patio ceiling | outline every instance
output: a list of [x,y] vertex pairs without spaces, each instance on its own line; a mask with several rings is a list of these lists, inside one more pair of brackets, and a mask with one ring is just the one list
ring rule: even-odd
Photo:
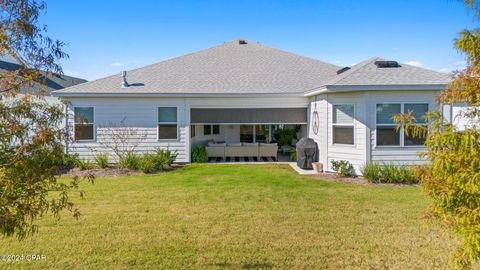
[[307,124],[307,108],[237,108],[233,109],[227,108],[191,108],[191,124]]

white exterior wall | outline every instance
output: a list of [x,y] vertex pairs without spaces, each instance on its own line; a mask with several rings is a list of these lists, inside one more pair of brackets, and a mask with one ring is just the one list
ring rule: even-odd
[[[75,98],[69,100],[68,112],[69,124],[72,136],[73,136],[74,107],[94,107],[95,140],[98,135],[105,131],[105,127],[117,124],[124,119],[127,126],[138,130],[138,136],[131,139],[131,144],[138,144],[136,151],[140,152],[145,151],[153,151],[158,148],[169,148],[170,150],[177,151],[177,162],[188,162],[190,151],[186,151],[189,140],[189,115],[187,112],[187,106],[184,98],[166,98],[162,99],[142,98]],[[158,124],[158,107],[177,107],[178,140],[158,140],[157,128]],[[75,142],[69,146],[69,153],[75,153],[79,154],[80,158],[87,159],[93,158],[97,153],[107,153],[113,158],[115,157],[113,151],[104,147],[96,140],[89,142]],[[142,138],[145,133],[146,137]]]
[[236,143],[240,141],[240,125],[220,125],[219,130],[220,134],[204,135],[204,125],[195,125],[195,137],[192,138],[192,145],[206,145],[208,141],[212,140],[217,141],[223,141],[227,143]]
[[[435,110],[436,106],[434,100],[439,91],[365,91],[365,92],[331,93],[318,95],[315,103],[315,97],[310,97],[310,102],[308,136],[317,142],[320,150],[319,161],[323,163],[325,171],[331,171],[331,160],[348,160],[354,167],[357,174],[361,174],[361,169],[367,162],[390,163],[404,165],[419,164],[423,162],[418,155],[420,151],[424,150],[424,147],[376,146],[376,104],[385,103],[429,103],[429,110]],[[354,145],[337,145],[333,144],[332,124],[333,104],[354,104],[355,108],[354,135]],[[316,102],[319,119],[319,129],[318,134],[314,134],[311,118],[315,109]]]
[[[375,116],[376,103],[428,103],[430,110],[435,109],[434,99],[438,91],[365,91],[365,92],[331,93],[318,95],[316,102],[314,97],[309,98],[303,97],[241,97],[153,98],[114,97],[104,98],[70,98],[70,104],[68,108],[70,129],[73,130],[73,107],[94,107],[94,113],[96,133],[102,132],[102,126],[107,126],[111,123],[118,123],[125,118],[128,126],[136,128],[148,134],[138,147],[137,151],[151,151],[157,148],[167,148],[177,151],[178,155],[177,162],[190,162],[190,146],[194,143],[190,141],[190,108],[284,108],[305,107],[310,106],[309,111],[308,137],[312,138],[318,143],[320,152],[319,159],[327,171],[331,171],[331,160],[347,160],[353,164],[358,175],[365,162],[393,162],[397,164],[409,164],[422,163],[417,153],[424,147],[376,147]],[[354,135],[354,145],[333,145],[332,126],[332,110],[334,104],[354,104],[355,108]],[[178,108],[178,128],[179,136],[177,140],[159,141],[157,137],[157,108],[163,106],[170,107],[174,106]],[[76,142],[69,147],[69,152],[78,154],[83,158],[90,158],[101,152],[111,152],[104,148],[96,141],[91,142]],[[235,130],[230,130],[228,126],[221,126],[220,135],[214,135],[214,139],[230,142],[235,142],[240,139],[231,134],[240,134]],[[319,133],[314,135],[311,118],[316,104],[319,117]],[[195,143],[209,140],[212,136],[203,136],[203,126],[196,126],[196,134]]]
[[[366,95],[363,91],[357,93],[326,94],[317,96],[317,110],[319,117],[319,129],[318,134],[314,134],[311,119],[309,127],[309,137],[314,139],[318,143],[320,154],[318,160],[324,164],[324,170],[331,171],[331,160],[348,160],[354,167],[357,174],[360,174],[360,170],[367,160],[368,138],[367,134],[366,111]],[[333,131],[332,124],[333,104],[353,104],[355,117],[354,122],[354,145],[345,145],[333,144]],[[311,98],[310,118],[312,118],[315,107],[315,98]]]
[[[291,108],[308,106],[308,99],[300,96],[296,97],[234,97],[226,98],[214,97],[182,98],[166,98],[154,97],[146,98],[124,97],[99,97],[91,98],[81,97],[69,98],[68,119],[71,134],[73,138],[74,107],[94,107],[95,138],[105,130],[103,127],[125,120],[128,127],[137,128],[140,134],[147,133],[146,138],[132,138],[132,144],[139,143],[136,151],[141,152],[154,150],[158,148],[168,148],[177,151],[178,155],[176,162],[190,162],[190,156],[190,112],[190,108]],[[177,107],[178,135],[178,140],[158,140],[157,128],[158,124],[158,107]],[[90,159],[99,153],[107,153],[113,157],[113,152],[95,140],[91,142],[75,142],[69,146],[69,153],[78,153],[81,158]],[[228,126],[224,126],[221,132],[222,140],[233,142],[236,138],[232,137],[235,130],[231,131]],[[212,136],[203,136],[203,127],[197,125],[196,134],[199,140],[210,138]]]
[[479,123],[476,119],[472,119],[464,114],[476,108],[465,104],[453,104],[451,105],[443,105],[443,111],[445,120],[453,124],[459,131],[463,131],[467,128],[471,128],[473,124]]

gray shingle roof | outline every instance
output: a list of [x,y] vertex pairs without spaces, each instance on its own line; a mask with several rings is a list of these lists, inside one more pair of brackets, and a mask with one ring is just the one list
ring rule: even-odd
[[376,85],[380,86],[401,85],[446,85],[451,79],[451,75],[405,64],[400,63],[400,67],[394,68],[378,68],[375,64],[376,61],[384,61],[386,60],[379,57],[375,57],[354,65],[350,70],[348,70],[335,76],[329,81],[325,83],[325,87],[333,86],[337,87],[348,86],[369,86]]
[[[38,93],[40,89],[45,95],[49,96],[52,91],[58,90],[78,84],[82,83],[87,82],[86,80],[65,75],[59,75],[51,74],[46,77],[46,85],[41,85],[37,83],[31,86],[25,86],[20,89],[20,93]],[[20,65],[11,57],[7,55],[0,55],[0,74],[19,69]],[[43,76],[47,75],[43,72],[39,73]]]
[[118,74],[57,91],[53,94],[64,95],[111,94],[250,94],[301,94],[310,92],[323,87],[339,89],[355,86],[394,86],[399,85],[418,86],[445,85],[451,80],[449,75],[422,68],[403,64],[398,68],[378,68],[373,62],[384,59],[377,57],[369,59],[354,66],[349,70],[337,75],[336,71],[342,67],[272,48],[258,43],[248,41],[241,45],[238,39],[217,46],[136,69],[127,72],[127,79],[130,86],[126,88],[121,87],[122,77]]
[[65,93],[131,93],[202,94],[206,93],[211,94],[288,93],[302,93],[306,90],[322,84],[334,76],[340,67],[327,63],[276,49],[254,42],[246,41],[248,44],[239,44],[239,40],[234,40],[214,47],[133,70],[127,72],[127,79],[130,86],[126,88],[121,88],[121,75],[117,74],[104,78],[67,88],[56,92],[60,94]]

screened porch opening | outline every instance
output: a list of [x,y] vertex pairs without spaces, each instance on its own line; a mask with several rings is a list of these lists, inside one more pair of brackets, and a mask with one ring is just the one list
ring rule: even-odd
[[238,108],[192,108],[190,112],[191,129],[191,146],[205,146],[210,162],[237,162],[290,161],[290,155],[294,150],[296,141],[307,134],[307,108],[248,108],[244,109]]

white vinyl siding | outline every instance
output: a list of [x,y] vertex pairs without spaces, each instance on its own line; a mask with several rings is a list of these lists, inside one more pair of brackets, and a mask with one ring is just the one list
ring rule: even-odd
[[[75,142],[69,146],[69,153],[78,153],[81,158],[91,159],[99,153],[107,153],[114,159],[114,154],[99,143],[97,139],[105,136],[99,136],[105,133],[106,128],[112,124],[125,120],[127,126],[138,129],[138,133],[147,136],[137,136],[129,140],[138,144],[135,150],[138,154],[147,151],[153,151],[158,148],[167,148],[178,153],[176,162],[190,162],[190,146],[194,144],[203,144],[212,139],[233,142],[239,142],[239,126],[220,126],[219,135],[203,136],[203,125],[196,125],[195,137],[190,138],[190,108],[292,108],[307,107],[308,99],[302,96],[294,97],[285,97],[259,96],[241,97],[197,97],[187,98],[159,97],[151,98],[129,97],[68,97],[70,104],[67,108],[68,112],[68,125],[70,134],[73,134],[74,124],[74,107],[95,107],[95,121],[97,141],[79,143]],[[178,136],[177,140],[158,140],[158,107],[177,107]]]
[[[326,170],[331,172],[331,160],[346,160],[353,164],[356,173],[360,175],[362,167],[368,162],[391,163],[403,165],[424,163],[418,154],[426,148],[422,145],[407,145],[401,148],[402,144],[395,146],[377,146],[377,104],[399,104],[401,113],[403,103],[407,110],[413,108],[416,121],[423,121],[419,115],[423,114],[424,108],[428,106],[428,110],[433,110],[435,106],[435,97],[438,91],[415,91],[369,91],[353,93],[331,93],[319,95],[310,99],[308,136],[317,142],[319,149],[319,161],[323,163]],[[335,111],[335,106],[341,104],[354,104],[354,145],[335,144],[333,126],[339,121]],[[395,125],[391,119],[391,112],[379,117],[379,126],[387,126],[394,127]],[[317,134],[313,133],[312,118],[315,110],[319,117],[319,128]]]
[[[125,125],[138,131],[128,139],[128,143],[137,145],[135,149],[135,153],[142,153],[148,151],[154,151],[159,148],[163,150],[167,148],[177,153],[177,157],[176,162],[188,162],[187,141],[190,141],[185,101],[186,100],[178,98],[165,98],[161,99],[143,98],[72,98],[68,107],[68,121],[70,130],[73,131],[74,115],[73,107],[95,107],[96,141],[84,142],[73,142],[69,147],[69,153],[77,153],[83,159],[93,159],[94,156],[100,153],[107,153],[114,160],[115,156],[112,150],[100,143],[99,140],[108,141],[108,129],[124,121]],[[175,140],[158,140],[158,107],[177,107],[177,112],[178,138]]]
[[[365,123],[366,116],[365,113],[365,107],[366,97],[364,93],[334,93],[319,95],[316,99],[312,96],[309,114],[309,123],[308,136],[317,142],[319,149],[319,161],[323,163],[325,170],[331,171],[331,160],[348,160],[354,167],[357,174],[361,174],[360,170],[366,161],[366,149],[367,131]],[[351,126],[350,118],[353,118],[353,132],[354,144],[339,144],[334,142],[334,126],[339,122]],[[319,119],[319,128],[317,134],[314,133],[312,122],[313,113],[316,109]],[[353,106],[353,112],[351,108],[346,110],[348,113],[335,112],[336,105],[344,105]]]

